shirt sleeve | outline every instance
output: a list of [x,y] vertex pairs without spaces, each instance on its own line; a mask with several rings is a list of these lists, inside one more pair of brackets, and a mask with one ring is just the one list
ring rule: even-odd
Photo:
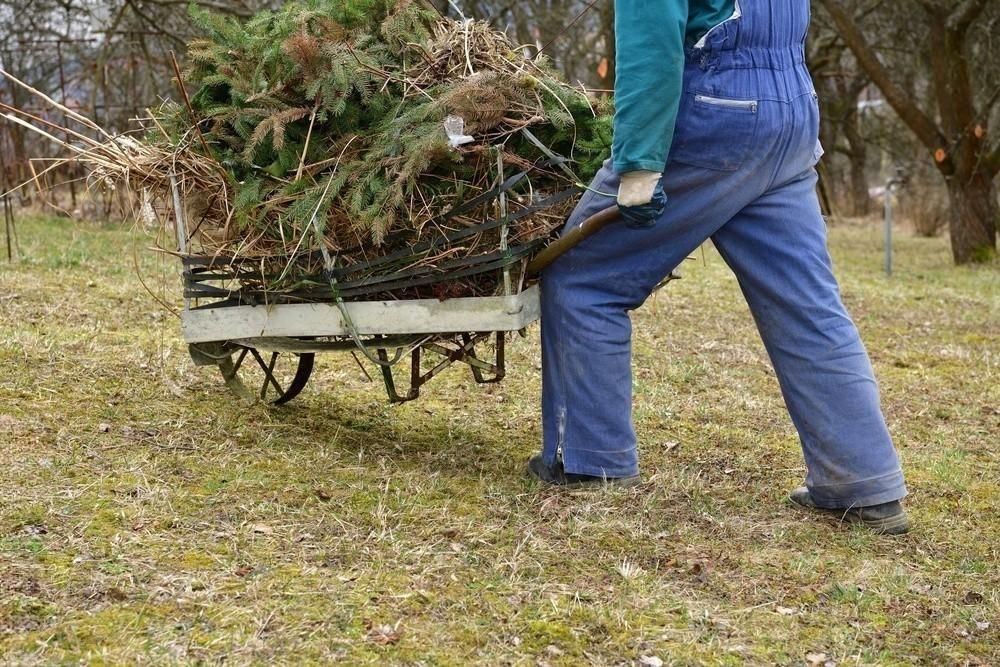
[[689,0],[615,0],[616,71],[614,133],[612,151],[612,166],[618,174],[636,170],[662,171],[665,166],[674,131],[682,91],[685,55],[684,46]]

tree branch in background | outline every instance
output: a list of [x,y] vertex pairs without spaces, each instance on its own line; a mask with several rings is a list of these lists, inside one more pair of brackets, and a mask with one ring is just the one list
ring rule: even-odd
[[880,61],[855,22],[847,13],[841,4],[835,0],[819,0],[830,15],[845,43],[852,52],[862,68],[880,90],[888,103],[906,125],[910,128],[925,147],[932,151],[945,150],[947,141],[933,120],[916,106],[909,95],[895,82]]
[[156,32],[175,43],[177,47],[183,49],[186,45],[186,39],[174,33],[162,25],[162,23],[142,10],[138,3],[132,2],[132,0],[126,0],[126,5],[129,6],[136,16],[145,24],[149,31]]
[[990,0],[967,0],[957,4],[948,17],[946,25],[946,29],[953,32],[964,35],[968,30],[974,21],[982,14]]

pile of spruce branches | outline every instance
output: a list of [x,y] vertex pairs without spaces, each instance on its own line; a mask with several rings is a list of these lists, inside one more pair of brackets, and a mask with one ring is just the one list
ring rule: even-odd
[[143,193],[142,214],[152,219],[151,200],[169,203],[176,188],[186,208],[189,253],[213,258],[198,271],[227,280],[214,294],[245,300],[326,300],[343,288],[345,298],[399,298],[486,295],[518,283],[525,262],[561,224],[574,198],[555,196],[588,181],[610,151],[611,129],[609,113],[580,89],[563,82],[543,58],[535,58],[484,22],[446,19],[422,0],[307,0],[244,20],[193,10],[205,36],[189,45],[184,77],[191,98],[155,109],[140,142],[113,140],[101,147],[96,179],[103,182],[125,182]]

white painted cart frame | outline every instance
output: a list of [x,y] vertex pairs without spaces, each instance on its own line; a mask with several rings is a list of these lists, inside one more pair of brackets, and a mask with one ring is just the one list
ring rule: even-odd
[[[230,306],[199,308],[186,299],[181,316],[183,337],[196,364],[218,366],[228,387],[241,397],[278,404],[285,403],[299,393],[310,378],[315,353],[339,350],[360,351],[379,366],[391,401],[401,402],[417,398],[421,386],[456,361],[469,365],[477,382],[497,382],[504,377],[504,336],[510,332],[521,331],[540,318],[539,287],[532,286],[519,293],[506,296],[415,300]],[[176,180],[171,179],[176,237],[180,254],[188,254],[188,232],[185,207]],[[411,358],[410,386],[403,395],[396,392],[391,366],[408,353]],[[263,377],[259,389],[251,390],[240,376],[247,359],[255,360]],[[279,354],[294,361],[291,384],[282,382],[278,376]],[[495,361],[489,363],[477,355],[476,346],[495,336]],[[421,371],[420,352],[432,352],[443,359],[426,373]]]

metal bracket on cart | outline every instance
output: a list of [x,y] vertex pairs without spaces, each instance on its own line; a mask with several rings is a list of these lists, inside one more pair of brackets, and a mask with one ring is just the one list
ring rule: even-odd
[[[503,332],[492,333],[462,334],[459,339],[451,340],[440,339],[422,344],[410,352],[410,370],[409,389],[403,394],[398,393],[387,348],[377,347],[377,353],[382,365],[380,366],[387,394],[391,403],[401,403],[413,400],[419,397],[420,388],[444,370],[456,363],[463,363],[469,366],[476,382],[480,384],[498,383],[506,376],[504,351],[505,338]],[[491,363],[480,358],[476,352],[476,345],[485,341],[495,335],[495,361]],[[422,354],[425,350],[436,355],[442,359],[426,372],[422,371]],[[378,341],[374,345],[382,345]]]

